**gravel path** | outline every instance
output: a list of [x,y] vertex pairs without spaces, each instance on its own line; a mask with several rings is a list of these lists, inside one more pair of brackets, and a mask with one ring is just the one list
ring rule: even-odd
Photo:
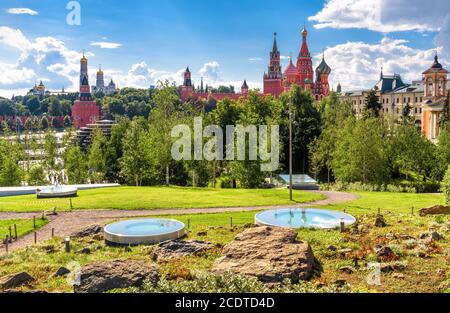
[[[277,206],[239,207],[207,208],[181,209],[164,209],[142,210],[77,210],[70,212],[62,212],[55,216],[48,216],[49,223],[37,231],[38,242],[46,241],[51,238],[51,229],[55,228],[55,235],[59,237],[66,237],[73,233],[93,224],[102,224],[115,219],[149,216],[174,215],[209,213],[237,212],[250,211],[259,211],[265,209],[288,207],[293,207],[290,205],[279,205]],[[327,199],[306,203],[298,204],[297,207],[334,204],[342,203],[357,199],[359,196],[349,193],[326,191],[311,191],[325,195]],[[29,246],[34,244],[34,235],[30,234],[20,238],[15,242],[9,245],[9,251],[12,251]],[[0,212],[0,220],[15,219],[29,219],[40,215],[36,213],[28,213]],[[6,251],[0,243],[0,255]]]

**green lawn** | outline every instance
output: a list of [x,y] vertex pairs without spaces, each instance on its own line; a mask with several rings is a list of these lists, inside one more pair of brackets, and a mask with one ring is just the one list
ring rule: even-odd
[[[385,244],[389,244],[399,257],[408,266],[401,273],[405,276],[400,280],[391,273],[381,273],[382,284],[378,286],[367,286],[367,272],[362,268],[366,262],[377,262],[376,257],[369,248],[379,243],[386,233],[406,233],[416,237],[421,233],[428,230],[430,226],[445,227],[443,221],[433,216],[422,217],[403,213],[398,213],[385,202],[383,209],[395,212],[385,216],[388,226],[384,228],[373,227],[376,211],[372,208],[365,208],[373,213],[364,217],[360,214],[361,222],[369,226],[369,232],[356,237],[349,233],[341,233],[337,230],[315,230],[303,229],[298,231],[298,238],[310,242],[316,259],[324,270],[307,283],[312,289],[317,285],[332,286],[336,280],[346,280],[354,291],[365,292],[443,292],[439,288],[440,284],[449,280],[448,260],[445,252],[450,247],[448,239],[435,243],[433,252],[426,259],[408,254],[409,250],[405,248],[401,241],[381,241]],[[44,243],[14,252],[0,257],[0,277],[10,274],[25,271],[31,274],[36,280],[29,285],[18,289],[23,291],[36,290],[46,290],[50,292],[71,292],[72,288],[64,277],[50,277],[60,266],[71,267],[76,262],[83,266],[99,260],[130,259],[148,261],[152,246],[133,246],[128,249],[106,246],[102,240],[89,237],[72,240],[72,251],[66,254],[61,238],[55,238]],[[177,281],[191,281],[197,272],[209,272],[215,260],[222,256],[219,247],[232,241],[234,237],[245,229],[244,224],[252,223],[255,212],[235,212],[228,213],[169,216],[186,223],[190,220],[188,239],[204,240],[219,245],[203,255],[186,257],[168,262],[159,263],[158,267],[162,275],[173,283]],[[354,257],[360,258],[361,268],[353,274],[342,273],[338,269],[342,266],[353,266]],[[353,252],[348,255],[337,256],[327,248],[330,244],[340,249],[352,248]],[[79,253],[80,249],[90,247],[92,253],[88,254]],[[438,230],[447,239],[450,235],[450,231]],[[230,217],[233,217],[233,227],[230,227]],[[438,270],[443,271],[444,275],[438,274]]]
[[[167,187],[119,187],[115,188],[98,189],[79,191],[78,197],[72,199],[73,209],[121,209],[125,210],[140,209],[165,209],[188,208],[201,208],[245,206],[265,206],[285,204],[292,204],[289,200],[289,191],[285,189],[219,189],[197,188]],[[70,199],[46,199],[38,200],[35,195],[26,195],[28,196],[6,197],[0,198],[0,211],[31,212],[49,210],[56,206],[58,211],[70,210]],[[323,195],[294,190],[294,203],[306,202],[323,199]]]
[[361,197],[359,199],[342,204],[329,205],[323,207],[330,209],[343,210],[345,209],[348,213],[355,214],[376,213],[379,207],[384,212],[389,211],[397,213],[410,213],[413,206],[416,213],[423,208],[435,205],[444,204],[444,199],[443,195],[437,194],[424,194],[402,193],[376,192],[353,192]]
[[[36,218],[36,228],[34,228],[33,223],[33,219],[28,219],[6,220],[0,220],[0,240],[4,239],[7,234],[9,237],[9,226],[13,227],[15,223],[17,229],[17,233],[18,237],[23,236],[46,225],[48,222],[48,220],[44,218],[44,219],[40,218]],[[14,237],[14,227],[12,231]]]

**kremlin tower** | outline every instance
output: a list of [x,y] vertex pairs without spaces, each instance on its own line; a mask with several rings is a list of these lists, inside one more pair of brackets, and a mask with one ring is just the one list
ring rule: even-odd
[[271,94],[276,97],[277,97],[283,92],[282,83],[281,58],[280,52],[277,45],[277,33],[274,33],[274,37],[273,48],[270,54],[270,60],[267,73],[264,73],[264,91],[263,89],[264,94]]
[[88,73],[88,61],[83,52],[83,56],[80,61],[80,80],[79,99],[75,101],[72,107],[72,118],[74,127],[78,129],[82,127],[86,127],[88,123],[89,124],[93,123],[98,120],[100,120],[101,112],[99,107],[92,99],[89,82]]
[[268,72],[264,74],[264,94],[270,94],[277,98],[281,93],[289,91],[292,85],[295,84],[306,90],[311,90],[316,100],[319,101],[330,92],[329,88],[328,77],[331,72],[331,68],[326,63],[324,57],[320,64],[316,69],[316,80],[314,83],[314,76],[312,58],[308,47],[307,40],[308,33],[305,26],[302,31],[302,44],[298,56],[296,65],[294,65],[291,55],[289,64],[283,74],[280,62],[280,54],[277,43],[276,32],[274,38],[273,48],[270,54],[270,58]]

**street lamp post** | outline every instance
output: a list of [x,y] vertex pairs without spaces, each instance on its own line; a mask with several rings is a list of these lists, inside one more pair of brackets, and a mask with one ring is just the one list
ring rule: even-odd
[[291,105],[292,101],[293,100],[289,99],[289,187],[290,201],[293,201],[293,181],[292,177],[293,173],[292,171],[293,165],[292,136],[292,114]]

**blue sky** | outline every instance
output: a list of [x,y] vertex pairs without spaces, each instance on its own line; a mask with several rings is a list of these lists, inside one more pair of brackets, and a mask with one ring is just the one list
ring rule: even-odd
[[[22,92],[41,79],[52,89],[60,89],[62,85],[69,89],[76,89],[77,64],[82,50],[86,49],[90,63],[91,84],[98,64],[102,64],[108,78],[113,78],[121,86],[145,87],[161,79],[181,80],[181,69],[189,65],[196,82],[202,75],[209,84],[240,84],[246,78],[253,88],[261,88],[263,73],[266,69],[274,31],[278,32],[278,44],[283,56],[298,55],[301,41],[300,30],[305,22],[309,31],[309,47],[317,63],[323,50],[327,61],[333,69],[332,84],[342,83],[346,89],[369,87],[379,74],[379,68],[383,65],[386,71],[398,72],[408,79],[420,78],[420,74],[431,62],[434,49],[439,46],[445,64],[448,44],[446,32],[450,23],[448,0],[429,0],[441,6],[441,10],[434,10],[428,19],[424,19],[421,1],[391,0],[397,10],[393,11],[387,0],[338,0],[322,1],[298,0],[166,0],[162,1],[148,0],[81,0],[81,26],[70,26],[66,22],[68,0],[15,1],[3,0],[0,4],[0,70],[6,74],[0,80],[0,95]],[[370,16],[373,11],[380,13],[374,18]]]

